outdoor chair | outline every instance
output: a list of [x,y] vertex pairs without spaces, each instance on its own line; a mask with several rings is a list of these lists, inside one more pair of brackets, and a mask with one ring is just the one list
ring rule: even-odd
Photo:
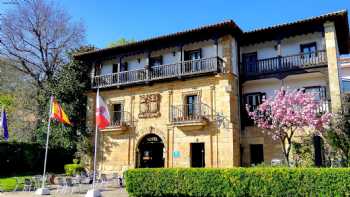
[[70,193],[73,194],[74,192],[74,188],[75,188],[72,178],[68,177],[66,179],[65,177],[66,190],[67,192],[70,188]]
[[73,177],[72,180],[73,184],[76,185],[78,192],[79,193],[83,192],[81,191],[84,190],[84,186],[87,184],[89,184],[89,182],[86,183],[86,177],[80,176],[75,176],[77,177]]
[[32,189],[32,185],[33,187],[31,179],[27,178],[24,179],[23,187],[23,191],[31,191]]
[[57,189],[57,193],[60,192],[61,193],[65,193],[66,191],[66,185],[62,177],[58,177],[57,180],[58,185]]
[[111,181],[114,186],[114,183],[117,187],[119,180],[119,178],[117,173],[112,173],[112,177]]
[[99,186],[102,188],[107,187],[108,183],[109,183],[107,178],[106,174],[101,174],[99,179],[98,180]]
[[34,190],[35,189],[40,188],[42,180],[42,176],[41,175],[37,175],[37,176],[32,177],[32,182]]

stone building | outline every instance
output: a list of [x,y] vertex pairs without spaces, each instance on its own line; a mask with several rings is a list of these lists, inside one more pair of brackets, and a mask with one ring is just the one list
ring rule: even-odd
[[320,111],[338,111],[341,107],[341,88],[338,70],[338,56],[349,52],[349,35],[348,16],[345,10],[298,21],[250,31],[245,33],[231,20],[119,46],[78,54],[74,56],[91,67],[91,90],[87,91],[88,99],[87,127],[94,131],[95,100],[97,87],[108,105],[111,116],[111,125],[99,132],[99,170],[106,172],[120,171],[127,168],[144,167],[222,167],[247,166],[263,162],[269,163],[274,159],[283,159],[280,145],[254,127],[246,116],[245,103],[255,107],[260,103],[263,96],[270,97],[282,86],[293,88],[303,88],[307,91],[316,92],[321,103]]

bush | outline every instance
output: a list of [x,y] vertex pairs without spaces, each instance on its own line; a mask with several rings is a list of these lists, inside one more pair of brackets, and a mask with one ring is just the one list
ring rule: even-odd
[[[0,142],[0,177],[5,176],[17,175],[28,174],[41,174],[43,169],[45,148],[39,144],[35,143],[9,142]],[[63,166],[68,163],[72,161],[75,150],[71,149],[67,149],[58,147],[48,149],[47,171],[49,172],[60,173],[64,172]]]
[[82,165],[75,163],[73,164],[68,164],[64,165],[65,174],[68,176],[72,176],[78,174],[79,174],[84,171],[84,169]]
[[125,172],[126,184],[126,188],[130,196],[317,196],[321,194],[325,196],[345,196],[350,195],[350,168],[339,168],[335,169],[321,168],[269,168],[242,168],[220,169],[198,169],[193,168],[185,169],[132,169]]

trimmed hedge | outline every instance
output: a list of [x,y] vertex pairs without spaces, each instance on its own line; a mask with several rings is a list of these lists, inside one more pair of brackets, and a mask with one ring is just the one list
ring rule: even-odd
[[[35,143],[7,142],[0,142],[0,177],[7,176],[26,174],[30,173],[31,174],[41,174],[43,169],[45,148],[39,144]],[[64,165],[71,162],[74,157],[74,150],[69,150],[59,147],[54,148],[50,148],[48,151],[47,172],[61,173],[64,172]]]
[[220,169],[200,169],[196,168],[180,169],[132,169],[125,172],[126,188],[130,196],[350,196],[350,168],[267,168],[258,168],[242,168]]

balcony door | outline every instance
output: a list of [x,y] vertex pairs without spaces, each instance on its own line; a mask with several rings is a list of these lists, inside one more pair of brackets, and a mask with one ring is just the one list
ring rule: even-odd
[[186,51],[185,54],[185,71],[188,72],[196,72],[201,70],[201,63],[200,59],[202,58],[201,55],[201,49],[195,49],[197,50]]
[[113,104],[113,124],[116,126],[120,126],[122,124],[123,116],[123,107],[121,103],[116,103],[118,104]]
[[244,65],[245,72],[250,73],[258,72],[259,71],[257,65],[257,60],[258,60],[257,56],[257,52],[252,52],[254,53],[247,53],[242,55],[243,67]]
[[165,71],[164,68],[160,67],[163,63],[163,59],[162,56],[157,56],[159,57],[151,57],[149,60],[149,62],[153,78],[154,77],[160,77],[164,76]]
[[198,100],[198,96],[196,95],[188,95],[187,97],[186,95],[186,100],[185,111],[187,119],[194,119],[199,115],[198,113],[199,109]]

